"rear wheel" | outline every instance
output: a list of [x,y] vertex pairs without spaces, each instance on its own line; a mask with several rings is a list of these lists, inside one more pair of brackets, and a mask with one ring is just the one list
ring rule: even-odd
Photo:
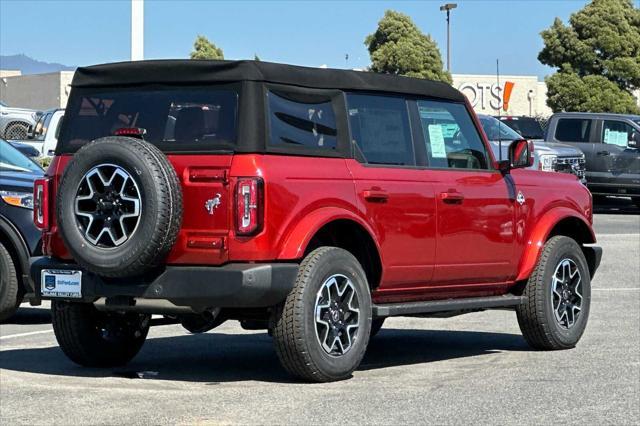
[[360,363],[367,347],[371,325],[371,298],[365,273],[355,257],[343,249],[332,247],[321,247],[310,253],[304,260],[300,266],[295,285],[283,305],[279,306],[275,314],[273,333],[277,353],[283,366],[292,374],[309,381],[326,382],[348,378]]
[[589,272],[586,260],[579,245],[572,239],[564,236],[555,236],[546,243],[537,265],[527,283],[524,293],[526,303],[517,307],[517,318],[524,337],[533,348],[544,350],[566,349],[574,347],[580,339],[585,329],[589,315],[591,290]]
[[21,301],[18,279],[16,269],[12,258],[5,246],[0,243],[0,321],[4,321],[13,315],[17,309]]
[[109,313],[98,311],[92,304],[57,301],[52,301],[52,323],[56,338],[63,352],[74,362],[83,366],[92,367],[108,367],[121,366],[129,362],[140,350],[146,338],[149,329],[150,319],[149,315],[143,315],[135,313]]

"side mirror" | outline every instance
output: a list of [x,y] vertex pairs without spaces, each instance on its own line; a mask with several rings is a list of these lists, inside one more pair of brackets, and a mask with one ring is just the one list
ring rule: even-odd
[[628,142],[628,147],[633,148],[640,148],[640,132],[636,131],[634,131],[631,138]]
[[533,165],[533,159],[531,155],[530,150],[529,141],[522,139],[515,140],[509,145],[508,152],[508,165],[509,169],[527,168]]

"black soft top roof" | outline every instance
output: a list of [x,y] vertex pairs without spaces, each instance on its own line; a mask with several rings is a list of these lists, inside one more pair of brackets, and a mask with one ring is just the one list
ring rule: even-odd
[[204,60],[149,60],[144,61],[112,63],[78,68],[72,82],[72,87],[100,87],[127,86],[145,84],[203,84],[248,81],[266,82],[291,85],[310,88],[373,91],[380,91],[433,97],[456,101],[464,101],[464,95],[446,83],[420,79],[367,72],[333,69],[324,69],[248,60],[236,61]]

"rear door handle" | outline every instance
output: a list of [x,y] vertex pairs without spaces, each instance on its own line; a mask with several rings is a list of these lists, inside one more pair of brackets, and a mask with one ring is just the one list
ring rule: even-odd
[[449,204],[461,204],[464,199],[464,195],[461,193],[454,191],[446,191],[448,192],[444,192],[440,193],[440,197],[443,202]]
[[601,151],[597,152],[597,155],[603,156],[607,156],[611,154],[610,153],[609,151]]
[[380,189],[375,189],[374,188],[363,191],[363,196],[367,201],[374,202],[383,202],[387,201],[389,197],[387,192]]

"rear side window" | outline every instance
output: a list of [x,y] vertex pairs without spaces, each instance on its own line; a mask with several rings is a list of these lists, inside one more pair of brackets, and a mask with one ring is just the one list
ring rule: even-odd
[[59,152],[75,152],[83,145],[98,138],[113,135],[119,128],[143,128],[146,132],[144,139],[154,144],[164,151],[203,151],[221,149],[234,149],[236,138],[236,131],[238,96],[236,90],[211,87],[155,87],[151,88],[119,89],[74,89],[65,116],[65,124],[62,129],[58,146]]
[[555,131],[555,139],[565,142],[589,142],[591,126],[591,119],[559,119]]
[[467,169],[489,169],[489,162],[487,152],[478,132],[465,106],[461,104],[447,102],[419,100],[417,103],[427,152],[428,166],[436,168]]
[[347,94],[348,114],[353,142],[367,163],[406,166],[416,165],[406,100],[400,97],[356,94]]
[[337,150],[337,140],[336,119],[331,100],[320,102],[304,102],[289,99],[272,92],[267,93],[269,113],[269,145],[273,147],[291,147],[333,151]]

